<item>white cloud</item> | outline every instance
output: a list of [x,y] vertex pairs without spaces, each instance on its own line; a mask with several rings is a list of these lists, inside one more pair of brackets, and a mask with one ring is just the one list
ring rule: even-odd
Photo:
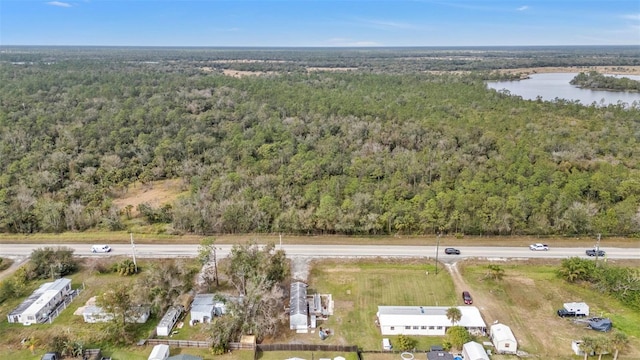
[[52,2],[47,2],[48,6],[49,5],[60,7],[72,7],[72,5],[68,3],[57,1],[50,1]]
[[518,8],[517,7],[517,11],[524,11],[529,9],[529,6],[523,5],[525,6],[522,6]]
[[633,20],[635,20],[640,21],[640,13],[636,13],[638,14],[630,14],[620,16],[624,19]]

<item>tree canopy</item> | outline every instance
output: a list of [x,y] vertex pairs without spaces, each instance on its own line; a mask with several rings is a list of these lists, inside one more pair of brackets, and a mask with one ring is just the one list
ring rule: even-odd
[[[0,231],[18,233],[80,231],[92,229],[121,230],[139,221],[176,233],[216,234],[220,233],[281,232],[304,234],[423,234],[446,233],[481,234],[580,234],[631,235],[640,233],[639,108],[620,105],[584,106],[560,98],[553,102],[527,101],[488,89],[483,81],[498,62],[505,67],[537,62],[539,67],[588,61],[581,54],[589,53],[592,65],[606,61],[585,49],[514,50],[504,57],[490,49],[475,56],[493,61],[468,60],[471,53],[442,50],[375,51],[365,55],[356,51],[264,51],[162,51],[87,49],[69,53],[58,49],[34,49],[0,55]],[[181,179],[183,194],[175,201],[157,206],[146,203],[138,205],[139,219],[131,219],[133,209],[116,207],[115,201],[134,186],[145,186],[162,179]],[[246,66],[265,72],[258,76],[234,77],[223,75],[223,69],[242,67],[236,56],[252,59],[260,55],[269,62],[248,61]],[[619,64],[631,64],[638,59],[635,49],[615,48]],[[307,71],[312,66],[354,66],[351,71]],[[470,70],[462,73],[432,73],[436,70]],[[549,56],[531,57],[538,50]]]

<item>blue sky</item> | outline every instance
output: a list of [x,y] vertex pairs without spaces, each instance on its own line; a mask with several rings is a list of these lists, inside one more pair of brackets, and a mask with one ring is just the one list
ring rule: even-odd
[[114,46],[263,46],[304,47],[381,46],[507,46],[530,45],[640,45],[640,0],[392,0],[253,0],[62,0],[50,1],[28,0],[0,0],[0,45],[91,45]]

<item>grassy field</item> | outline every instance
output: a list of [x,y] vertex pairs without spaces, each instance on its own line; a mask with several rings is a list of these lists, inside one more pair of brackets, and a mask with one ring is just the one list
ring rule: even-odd
[[[505,271],[505,278],[499,281],[485,279],[487,261],[460,261],[457,265],[465,286],[472,294],[487,324],[497,320],[510,326],[518,339],[520,348],[538,359],[576,359],[570,348],[570,341],[586,335],[601,335],[569,320],[558,318],[554,311],[567,301],[586,301],[590,305],[592,314],[611,317],[615,328],[627,333],[631,341],[629,348],[620,354],[620,360],[640,359],[640,313],[628,309],[609,297],[595,293],[583,286],[568,284],[555,276],[558,260],[538,260],[499,263]],[[381,350],[381,334],[374,321],[378,305],[431,305],[446,306],[461,305],[461,300],[453,278],[441,267],[437,276],[433,263],[418,259],[380,259],[313,261],[309,279],[309,292],[332,294],[335,304],[335,312],[327,321],[317,324],[331,331],[331,336],[323,342],[316,332],[296,335],[285,327],[280,336],[265,341],[274,343],[282,342],[351,345],[357,345],[364,350]],[[72,276],[73,288],[84,287],[83,293],[51,324],[24,326],[0,321],[0,358],[18,360],[38,358],[45,350],[47,339],[57,334],[67,334],[74,338],[88,339],[87,347],[102,347],[105,353],[115,359],[146,359],[151,350],[150,346],[123,348],[115,348],[91,341],[100,330],[100,324],[86,324],[73,312],[92,296],[98,295],[114,283],[131,280],[113,274],[101,275],[86,270]],[[295,356],[308,360],[344,356],[350,359],[348,354],[279,354],[268,352],[257,354],[257,358],[267,360],[280,360]],[[201,327],[185,325],[174,335],[175,339],[206,339]],[[427,349],[430,345],[443,343],[441,337],[412,337],[418,349]],[[37,337],[41,344],[34,355],[20,344],[21,340],[32,336]],[[172,355],[180,352],[203,356],[206,360],[215,358],[205,349],[172,349]],[[253,357],[253,352],[237,351],[215,359],[248,360]],[[6,314],[24,299],[13,299],[0,305],[0,319],[6,319]],[[398,360],[399,354],[385,354],[365,353],[365,360]],[[137,333],[141,339],[157,325],[157,317],[141,327]],[[620,262],[626,266],[638,266],[637,262]],[[141,260],[140,267],[145,268],[149,260]],[[511,359],[506,356],[496,356],[492,359]],[[188,317],[183,321],[188,325]]]
[[474,297],[474,303],[479,306],[487,323],[497,320],[510,326],[519,342],[519,348],[542,358],[565,359],[573,358],[569,341],[586,336],[608,335],[585,328],[584,324],[576,324],[570,319],[559,318],[554,312],[565,302],[576,301],[584,301],[589,304],[591,315],[611,318],[615,328],[627,334],[631,341],[628,350],[621,354],[619,359],[640,359],[640,314],[624,306],[613,298],[594,292],[586,286],[575,284],[569,284],[556,276],[559,261],[542,260],[503,264],[505,275],[503,280],[497,281],[485,279],[487,262],[469,262],[461,265],[461,271]]
[[[308,291],[332,295],[335,305],[335,313],[326,321],[317,325],[330,330],[333,334],[323,342],[316,334],[297,334],[281,339],[274,339],[274,342],[285,341],[301,341],[317,343],[348,345],[357,345],[364,350],[381,350],[382,335],[375,323],[378,305],[436,305],[444,306],[455,305],[459,303],[451,278],[443,270],[436,276],[433,262],[428,264],[420,260],[396,260],[369,259],[352,262],[342,261],[324,261],[316,263],[311,270]],[[438,337],[415,338],[417,348],[425,349],[432,344],[440,344],[442,340]],[[427,270],[430,275],[426,275]]]

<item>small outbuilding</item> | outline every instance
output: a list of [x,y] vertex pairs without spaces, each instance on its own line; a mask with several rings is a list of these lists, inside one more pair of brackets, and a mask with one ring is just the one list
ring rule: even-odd
[[151,353],[148,358],[148,360],[164,360],[168,359],[170,352],[169,346],[165,344],[159,344],[154,346]]
[[483,346],[479,343],[471,341],[463,345],[462,353],[464,360],[490,360]]
[[210,322],[215,314],[215,303],[213,294],[196,294],[191,305],[190,315],[192,323],[193,322],[207,323]]
[[490,329],[490,336],[494,347],[497,353],[510,354],[517,354],[517,342],[514,335],[509,326],[503,324],[497,323],[499,324],[493,324]]
[[[572,340],[571,345],[571,347],[575,355],[584,356],[584,352],[581,347],[581,346],[583,342],[582,340]],[[589,355],[593,356],[595,353],[593,350]]]

